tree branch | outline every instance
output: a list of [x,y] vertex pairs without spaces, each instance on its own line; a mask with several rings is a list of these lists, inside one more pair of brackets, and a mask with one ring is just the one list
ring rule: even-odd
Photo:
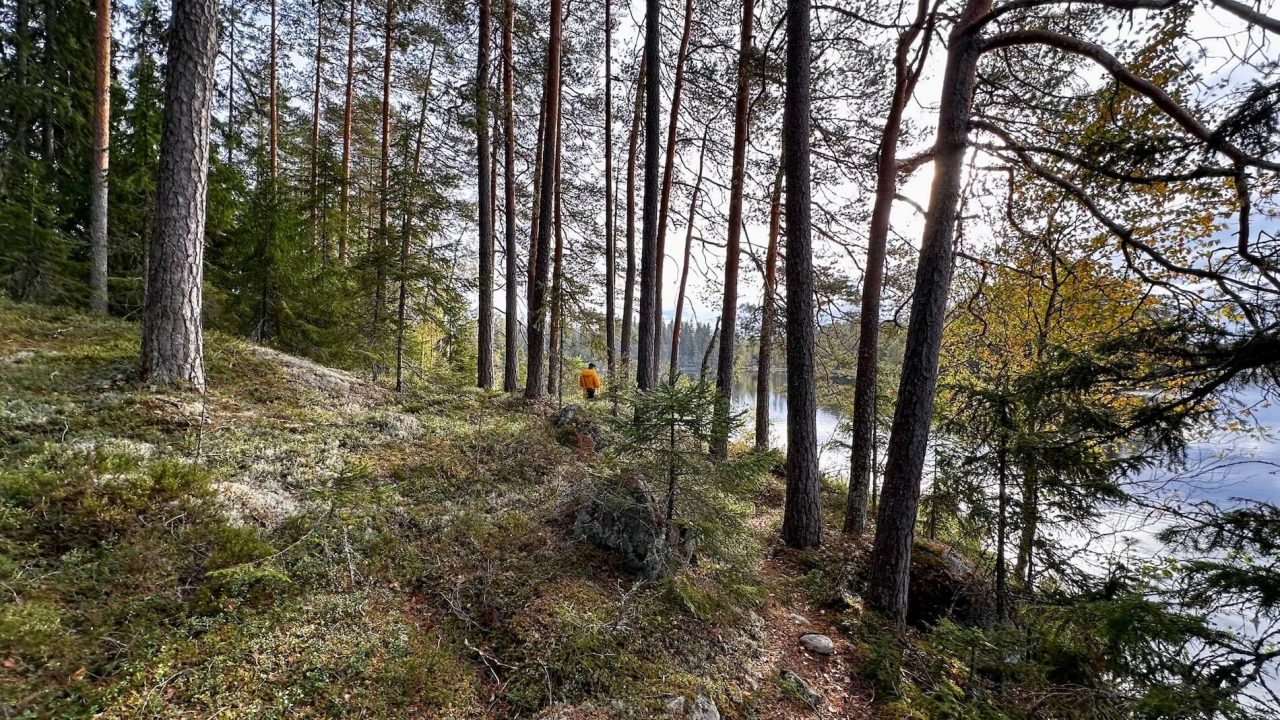
[[1002,33],[985,40],[981,46],[981,52],[1021,45],[1045,45],[1092,60],[1106,71],[1118,82],[1148,99],[1188,133],[1237,163],[1280,172],[1280,164],[1250,155],[1215,135],[1156,83],[1136,75],[1112,54],[1099,45],[1046,30],[1030,29]]

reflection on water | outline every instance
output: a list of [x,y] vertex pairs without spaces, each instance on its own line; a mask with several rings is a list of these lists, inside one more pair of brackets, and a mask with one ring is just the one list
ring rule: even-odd
[[[1261,390],[1253,390],[1237,398],[1240,405],[1251,408],[1254,425],[1250,430],[1213,430],[1188,445],[1185,468],[1175,472],[1163,467],[1151,470],[1134,479],[1147,492],[1168,494],[1175,500],[1231,504],[1242,499],[1280,504],[1280,426],[1280,407],[1266,404]],[[816,417],[821,469],[826,473],[843,476],[848,473],[848,438],[842,427],[843,418],[832,409],[819,406]],[[771,446],[786,449],[786,374],[774,374],[768,403]],[[736,411],[745,413],[743,432],[750,432],[754,425],[756,390],[755,377],[741,377],[734,385],[732,402]]]
[[[819,445],[819,461],[822,472],[847,477],[849,460],[848,438],[842,433],[842,419],[836,412],[818,405],[816,421],[817,437]],[[771,379],[771,388],[768,405],[771,447],[786,450],[786,435],[787,398],[785,392],[786,374],[775,374]],[[744,432],[752,432],[756,405],[756,378],[740,378],[734,383],[732,403],[735,410],[744,413]]]

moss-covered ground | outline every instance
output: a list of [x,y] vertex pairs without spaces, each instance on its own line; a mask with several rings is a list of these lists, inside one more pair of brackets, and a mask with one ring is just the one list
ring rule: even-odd
[[[617,460],[559,442],[546,408],[475,390],[446,374],[420,379],[409,393],[397,394],[357,378],[214,333],[207,338],[207,396],[143,387],[136,380],[137,325],[58,309],[2,304],[0,308],[0,603],[0,701],[5,717],[197,718],[220,717],[653,717],[676,695],[708,694],[730,718],[750,703],[736,677],[751,641],[735,629],[767,594],[754,567],[762,544],[745,536],[730,561],[707,560],[672,580],[641,583],[615,569],[606,553],[572,539],[566,501],[577,486],[619,471]],[[718,497],[716,511],[746,516],[754,507],[750,493]]]
[[[697,562],[662,581],[641,582],[619,570],[610,554],[572,538],[572,498],[601,479],[644,472],[633,455],[591,451],[551,423],[555,408],[474,389],[446,372],[419,377],[401,395],[361,378],[212,332],[207,338],[207,395],[144,387],[136,381],[136,323],[0,301],[0,716],[7,718],[642,718],[678,716],[700,695],[713,700],[725,718],[924,716],[894,698],[913,696],[897,663],[912,647],[867,619],[844,591],[857,571],[858,541],[837,540],[821,553],[792,553],[777,546],[781,483],[766,470],[775,457],[746,462],[731,482],[701,477],[696,502],[684,501],[683,520],[703,533]],[[805,631],[831,634],[838,652],[826,659],[801,649],[796,639]],[[928,656],[941,688],[964,671]],[[793,670],[824,697],[814,704],[780,670]],[[824,493],[833,525],[843,504],[837,482]],[[579,410],[607,427],[607,402]]]

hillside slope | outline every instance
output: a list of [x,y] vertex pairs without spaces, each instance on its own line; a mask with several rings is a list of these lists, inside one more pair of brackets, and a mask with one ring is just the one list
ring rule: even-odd
[[[803,632],[838,633],[824,612],[807,608],[791,561],[763,561],[776,534],[778,481],[762,474],[708,497],[697,509],[733,535],[706,546],[697,565],[668,580],[641,583],[617,569],[610,555],[572,537],[571,499],[594,479],[630,472],[617,458],[557,441],[550,408],[481,393],[445,376],[430,378],[401,396],[348,374],[217,334],[208,337],[208,397],[141,388],[134,380],[136,325],[61,310],[0,304],[0,586],[0,702],[9,717],[422,717],[716,717],[811,717],[860,717],[865,705],[851,693],[850,666],[858,654],[838,638],[835,657],[816,656],[796,643]],[[825,695],[812,709],[778,671],[785,667],[805,678]]]

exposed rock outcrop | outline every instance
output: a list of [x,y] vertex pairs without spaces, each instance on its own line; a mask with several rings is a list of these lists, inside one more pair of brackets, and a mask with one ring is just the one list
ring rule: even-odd
[[643,578],[654,579],[667,573],[666,551],[657,505],[652,495],[639,479],[605,480],[580,497],[573,528],[575,537],[612,552],[624,569]]

